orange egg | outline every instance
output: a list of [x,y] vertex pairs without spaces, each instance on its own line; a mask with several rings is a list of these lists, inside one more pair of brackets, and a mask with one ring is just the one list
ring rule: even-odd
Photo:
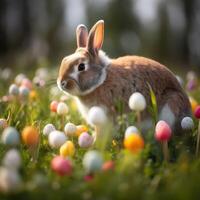
[[192,111],[193,113],[198,105],[198,102],[192,97],[190,95],[189,100],[191,105]]
[[58,102],[56,101],[52,101],[50,105],[50,110],[53,112],[57,112],[57,110]]
[[29,95],[30,99],[33,100],[37,99],[37,95],[38,96],[36,91],[34,90],[32,90]]
[[135,134],[131,135],[124,139],[124,147],[129,150],[133,153],[137,153],[139,151],[144,148],[144,141],[142,137],[138,134]]
[[39,135],[38,131],[35,127],[29,126],[28,126],[24,128],[22,132],[22,139],[25,144],[29,146],[36,146],[38,143],[39,139]]
[[84,125],[78,125],[77,128],[76,132],[76,136],[78,136],[79,137],[81,133],[86,132],[88,132],[88,127]]

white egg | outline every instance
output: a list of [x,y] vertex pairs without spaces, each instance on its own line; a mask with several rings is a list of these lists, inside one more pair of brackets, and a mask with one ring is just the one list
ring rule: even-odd
[[102,156],[99,152],[95,150],[91,150],[91,151],[86,152],[83,158],[83,165],[87,173],[95,172],[101,170],[102,164],[103,164],[103,160]]
[[141,93],[137,92],[136,92],[132,94],[129,99],[129,105],[130,109],[137,111],[143,111],[146,107],[146,101],[144,97]]
[[125,134],[125,138],[126,138],[131,135],[134,134],[139,133],[139,130],[134,126],[130,126],[126,129]]
[[181,122],[181,125],[182,129],[187,130],[192,130],[194,127],[194,123],[192,118],[190,117],[184,117]]
[[12,95],[17,96],[19,93],[19,89],[17,85],[15,84],[11,84],[9,88],[9,94]]
[[67,136],[74,136],[76,134],[77,128],[73,123],[67,123],[64,128],[64,131]]
[[20,168],[21,164],[21,157],[18,150],[14,149],[9,149],[11,150],[7,151],[4,157],[2,162],[5,167],[8,168],[9,168],[13,170],[18,170]]
[[63,102],[60,102],[57,107],[57,114],[60,115],[66,115],[67,114],[69,109],[68,110],[68,106]]
[[51,132],[56,130],[55,126],[52,124],[48,124],[44,126],[46,127],[43,128],[43,135],[48,136]]
[[107,119],[107,117],[104,110],[100,107],[95,106],[91,108],[90,109],[88,113],[88,118],[89,122],[91,125],[100,126],[106,123]]
[[26,75],[22,74],[18,74],[15,78],[15,82],[18,86],[19,85],[22,83],[23,79],[27,78],[26,77]]
[[17,171],[9,169],[10,168],[0,167],[0,191],[7,193],[7,192],[11,192],[19,190],[21,186],[22,182],[20,177]]
[[66,142],[67,138],[65,134],[63,132],[59,131],[53,131],[49,134],[48,139],[49,145],[53,148],[58,148],[60,147]]

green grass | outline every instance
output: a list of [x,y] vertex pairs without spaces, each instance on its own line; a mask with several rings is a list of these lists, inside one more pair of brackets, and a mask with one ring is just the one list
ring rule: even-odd
[[[50,112],[49,105],[52,99],[59,100],[59,96],[53,98],[50,92],[51,87],[45,87],[43,88],[35,88],[38,96],[35,100],[29,100],[22,103],[18,101],[7,103],[0,102],[0,118],[9,118],[9,124],[17,128],[20,133],[25,126],[30,125],[34,125],[39,129],[41,138],[38,150],[38,157],[36,162],[31,161],[31,156],[26,146],[23,144],[17,147],[21,154],[23,162],[20,172],[23,182],[23,186],[21,190],[15,193],[9,193],[5,194],[0,192],[0,199],[39,199],[43,198],[48,199],[143,199],[200,199],[200,193],[199,187],[200,183],[200,158],[195,156],[197,121],[196,120],[194,132],[185,133],[180,137],[173,137],[169,144],[170,154],[171,159],[169,163],[163,162],[163,158],[160,144],[155,141],[154,136],[154,126],[147,133],[143,133],[145,141],[145,148],[141,153],[134,155],[123,148],[123,137],[125,129],[128,125],[134,125],[135,119],[134,112],[127,116],[120,115],[118,119],[118,127],[114,129],[105,126],[104,135],[91,149],[96,149],[101,152],[105,161],[112,160],[116,163],[113,171],[101,172],[96,173],[93,180],[89,182],[84,181],[85,172],[82,165],[82,159],[84,154],[87,150],[78,147],[77,138],[72,139],[76,146],[76,151],[75,155],[72,159],[73,165],[73,172],[71,176],[60,177],[51,170],[50,161],[59,151],[50,148],[47,140],[42,134],[42,130],[45,124],[49,123],[53,123],[57,129],[62,130],[61,118],[55,114]],[[70,121],[77,125],[86,123],[81,117],[77,110],[72,106],[73,102],[69,99],[67,103],[70,109],[69,113],[66,117],[65,122]],[[149,107],[153,120],[157,119],[156,110],[157,112],[155,97],[152,90],[151,95],[152,103]],[[0,82],[0,96],[5,95],[12,80]],[[0,161],[9,148],[0,143]],[[199,88],[191,95],[200,100]],[[119,102],[118,107],[120,111],[123,107]],[[89,126],[89,131],[91,134],[94,130]],[[115,137],[115,146],[112,141],[112,137]]]

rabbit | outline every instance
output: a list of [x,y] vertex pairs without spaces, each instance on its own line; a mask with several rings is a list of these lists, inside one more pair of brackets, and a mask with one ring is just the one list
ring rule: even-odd
[[[100,106],[107,112],[108,116],[115,118],[117,114],[116,108],[114,106],[117,100],[123,102],[124,106],[124,113],[127,113],[131,111],[128,105],[129,97],[135,92],[139,92],[144,95],[147,105],[151,105],[150,92],[149,85],[150,85],[155,94],[158,106],[159,118],[167,121],[172,128],[180,129],[180,121],[183,117],[191,115],[191,108],[189,100],[185,92],[172,72],[165,66],[153,60],[144,57],[136,56],[127,56],[111,59],[101,50],[104,38],[104,20],[99,20],[88,33],[86,26],[81,24],[76,28],[77,46],[76,52],[71,55],[64,57],[61,63],[58,75],[57,82],[58,87],[67,94],[73,96],[76,100],[79,110],[85,119],[88,121],[88,110],[93,106]],[[148,113],[146,108],[142,115],[142,120],[148,119]]]

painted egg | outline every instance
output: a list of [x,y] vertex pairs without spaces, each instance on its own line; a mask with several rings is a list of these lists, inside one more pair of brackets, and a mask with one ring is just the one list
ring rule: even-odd
[[9,127],[5,128],[2,134],[2,138],[1,136],[2,141],[4,144],[14,146],[19,144],[20,143],[20,139],[18,131],[14,128],[12,127]]
[[125,138],[126,138],[130,135],[135,134],[139,134],[139,130],[134,126],[130,126],[126,129],[125,134]]
[[19,93],[19,89],[17,85],[16,84],[12,84],[11,86],[10,84],[9,90],[9,94],[15,96],[17,96]]
[[64,131],[67,136],[74,136],[75,135],[77,131],[77,127],[72,123],[67,123],[64,128]]
[[103,163],[102,168],[103,171],[106,171],[113,170],[115,166],[114,162],[111,160],[109,161],[105,161],[107,162]]
[[22,74],[18,74],[15,78],[15,82],[17,85],[21,85],[21,84],[24,78],[25,80],[26,76],[27,75]]
[[27,98],[29,95],[30,91],[27,87],[21,86],[19,88],[19,93],[22,98]]
[[197,119],[200,119],[200,105],[198,105],[195,109],[194,114]]
[[83,148],[87,148],[91,147],[94,141],[93,137],[89,134],[86,132],[84,132],[79,136],[78,141],[79,146]]
[[164,121],[163,120],[159,121],[156,125],[155,130],[155,136],[156,140],[161,141],[159,142],[167,141],[171,138],[172,132],[170,126]]
[[57,114],[60,115],[66,115],[67,114],[69,109],[68,110],[68,106],[63,102],[59,102],[61,103],[58,103],[57,110]]
[[76,132],[76,136],[80,136],[81,133],[86,132],[88,131],[88,127],[84,125],[79,125],[75,127],[77,128]]
[[102,167],[103,161],[102,155],[97,151],[96,150],[92,150],[87,152],[86,152],[83,158],[83,163],[84,169],[85,169],[87,173],[91,173],[95,172],[100,171]]
[[48,136],[51,132],[56,130],[55,126],[52,124],[48,124],[44,126],[46,127],[43,128],[43,135]]
[[22,139],[25,144],[29,146],[36,146],[38,144],[39,140],[39,135],[38,131],[35,127],[29,126],[28,126],[24,128],[21,135],[22,135]]
[[53,131],[49,134],[48,138],[49,144],[52,148],[60,148],[67,140],[67,138],[63,132],[57,131]]
[[21,83],[21,86],[23,86],[29,89],[30,91],[32,88],[32,83],[29,79],[25,78],[24,78]]
[[72,171],[72,164],[70,160],[66,158],[64,158],[61,156],[57,156],[53,158],[51,162],[51,166],[52,170],[58,174],[58,175],[62,176],[67,175],[67,176],[71,175]]
[[70,156],[73,157],[75,153],[75,147],[73,143],[74,142],[68,141],[66,141],[60,148],[60,155],[64,157]]
[[58,102],[56,101],[52,101],[50,105],[50,110],[53,112],[57,112],[57,110]]
[[133,153],[137,153],[144,148],[144,141],[142,137],[138,134],[135,134],[131,135],[124,139],[124,147]]
[[187,130],[192,130],[194,127],[194,123],[192,118],[190,117],[184,117],[181,122],[181,125],[182,129]]

